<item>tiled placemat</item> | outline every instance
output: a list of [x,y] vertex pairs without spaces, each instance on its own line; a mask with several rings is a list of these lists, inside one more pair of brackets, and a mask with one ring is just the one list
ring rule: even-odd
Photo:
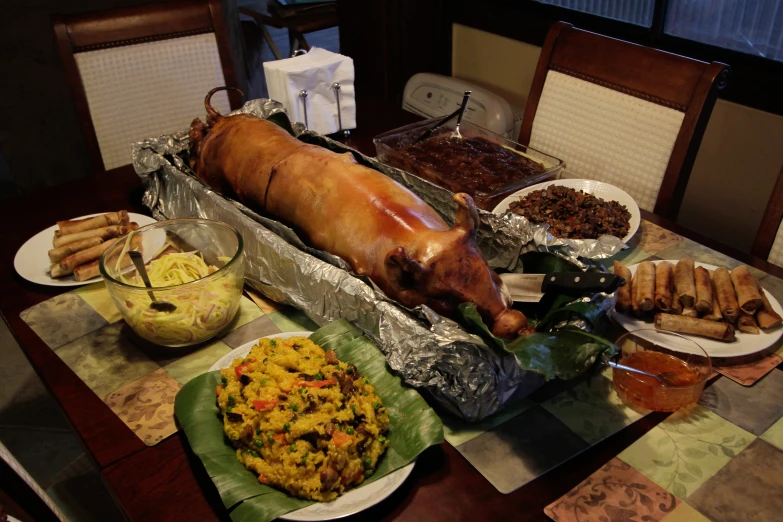
[[[444,417],[446,439],[500,491],[506,493],[516,489],[642,417],[646,412],[633,410],[621,401],[614,391],[609,371],[575,383],[548,383],[541,392],[510,407],[482,423],[470,425]],[[734,268],[742,263],[644,220],[639,230],[629,243],[629,248],[604,263],[610,267],[614,259],[633,264],[646,260],[692,257],[698,261]],[[783,347],[778,352],[762,354],[731,365],[716,367],[717,371],[745,386],[755,384],[783,361]],[[783,300],[783,281],[759,271],[751,269],[772,295]],[[671,513],[682,514],[689,506],[684,506]]]
[[302,313],[269,301],[255,294],[241,299],[239,312],[227,329],[218,337],[198,346],[181,349],[168,349],[156,346],[136,336],[125,323],[113,303],[103,282],[86,286],[50,299],[22,312],[21,317],[38,335],[111,409],[146,445],[154,445],[177,431],[173,411],[174,398],[179,389],[192,378],[208,370],[214,362],[234,348],[262,336],[291,331],[312,330],[318,328]]
[[539,392],[506,409],[484,422],[476,425],[468,425],[449,418],[443,418],[446,439],[491,483],[502,493],[511,492],[644,416],[647,410],[635,410],[623,403],[615,391],[608,372],[588,374],[574,383],[553,382]]
[[779,521],[783,503],[783,405],[780,398],[783,393],[783,371],[773,370],[750,389],[727,379],[720,379],[706,390],[698,405],[672,415],[623,451],[614,459],[545,509],[546,514],[557,521],[589,520],[713,520],[717,522],[740,520]]
[[[545,513],[557,521],[590,520],[665,520],[672,522],[683,520],[779,520],[783,502],[783,480],[779,471],[783,461],[783,372],[775,369],[783,360],[783,348],[776,346],[769,351],[741,360],[720,361],[714,369],[729,379],[718,379],[707,388],[698,405],[669,417],[564,496],[546,508]],[[739,266],[740,262],[643,220],[640,232],[630,243],[630,249],[619,254],[614,258],[630,264],[650,259],[676,259],[690,257],[697,261],[732,268]],[[783,280],[751,268],[763,287],[779,300],[783,299]]]

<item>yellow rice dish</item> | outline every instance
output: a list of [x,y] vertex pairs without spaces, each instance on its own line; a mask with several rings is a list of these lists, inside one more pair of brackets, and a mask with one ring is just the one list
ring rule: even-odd
[[221,384],[217,388],[217,403],[223,415],[224,431],[237,449],[237,459],[257,474],[261,483],[282,489],[295,496],[318,501],[329,501],[371,476],[389,443],[387,438],[389,418],[385,408],[366,377],[362,377],[354,365],[340,362],[333,351],[325,351],[307,338],[295,337],[287,339],[261,339],[245,359],[236,359],[229,368],[222,370]]

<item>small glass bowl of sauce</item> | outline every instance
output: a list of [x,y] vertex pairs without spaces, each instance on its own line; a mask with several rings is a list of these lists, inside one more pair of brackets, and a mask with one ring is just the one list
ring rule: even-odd
[[618,394],[629,403],[649,410],[671,412],[690,405],[698,401],[712,370],[712,366],[710,358],[700,345],[691,339],[676,333],[650,329],[643,329],[623,334],[615,343],[620,348],[619,363],[654,374],[667,373],[668,382],[665,386],[657,379],[613,367],[613,381]]

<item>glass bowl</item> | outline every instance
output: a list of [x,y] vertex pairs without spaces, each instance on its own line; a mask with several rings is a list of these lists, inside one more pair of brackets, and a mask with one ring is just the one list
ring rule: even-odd
[[620,364],[648,371],[652,373],[673,372],[676,383],[665,385],[656,379],[613,367],[613,378],[614,386],[621,398],[634,405],[654,411],[672,412],[698,401],[712,370],[711,360],[706,352],[693,340],[677,333],[651,329],[641,329],[622,335],[615,343],[620,349]]
[[[505,138],[479,126],[463,120],[459,129],[464,138],[482,138],[498,146],[519,154],[540,164],[542,168],[540,172],[526,175],[520,172],[518,176],[504,182],[499,186],[485,178],[474,186],[475,180],[492,173],[475,171],[468,179],[456,176],[453,169],[442,167],[435,167],[428,163],[414,159],[404,153],[404,149],[421,136],[423,132],[432,127],[441,118],[435,118],[412,124],[376,136],[373,141],[375,145],[377,158],[384,163],[391,165],[444,188],[454,193],[465,192],[472,196],[478,208],[491,212],[502,200],[520,189],[545,181],[558,179],[564,165],[562,160]],[[453,133],[457,119],[453,119],[436,131],[433,137],[441,137]],[[475,164],[472,169],[477,169]]]
[[[99,268],[113,301],[126,321],[137,335],[155,344],[168,347],[182,347],[200,343],[213,337],[229,324],[238,310],[244,281],[243,241],[239,233],[227,224],[203,219],[176,219],[155,223],[138,229],[109,247],[101,258]],[[218,268],[205,277],[188,283],[154,288],[155,300],[171,303],[177,307],[175,311],[158,311],[150,307],[152,301],[147,289],[139,278],[127,252],[129,250],[141,250],[146,267],[153,260],[174,252],[199,252],[207,265]]]

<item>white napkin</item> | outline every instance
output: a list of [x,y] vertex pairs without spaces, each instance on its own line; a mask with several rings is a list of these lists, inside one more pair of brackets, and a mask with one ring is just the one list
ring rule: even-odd
[[[309,129],[321,134],[332,134],[342,129],[356,129],[356,109],[354,83],[354,66],[351,58],[319,48],[314,47],[306,54],[291,58],[263,63],[269,97],[282,103],[293,121],[305,122],[305,103],[306,105],[306,124]],[[339,125],[337,95],[339,102],[342,127]],[[304,99],[299,95],[302,90],[308,91],[308,96]],[[337,92],[333,87],[333,83],[339,83],[341,87]]]

